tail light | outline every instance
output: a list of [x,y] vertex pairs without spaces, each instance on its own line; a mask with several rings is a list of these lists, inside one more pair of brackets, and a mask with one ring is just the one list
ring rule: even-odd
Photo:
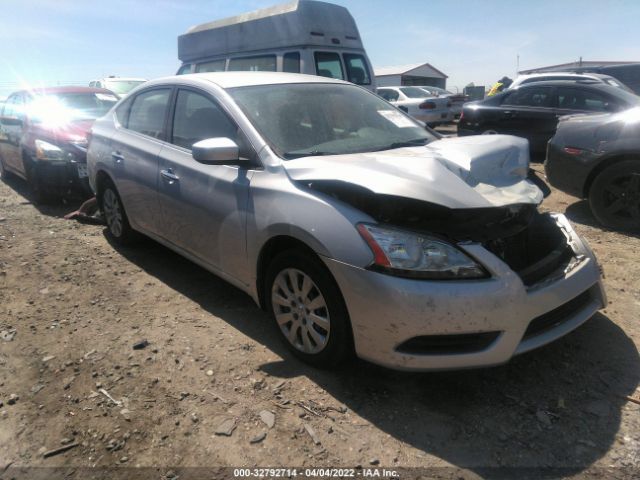
[[436,109],[436,105],[434,102],[430,101],[425,101],[419,105],[419,109],[431,110]]
[[462,110],[460,114],[459,121],[462,122],[464,118],[464,110]]

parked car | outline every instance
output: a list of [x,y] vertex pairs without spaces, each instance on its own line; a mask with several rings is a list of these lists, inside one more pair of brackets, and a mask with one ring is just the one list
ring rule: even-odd
[[0,169],[2,175],[15,174],[28,182],[33,197],[36,202],[44,202],[56,195],[72,193],[83,195],[91,193],[87,178],[86,159],[87,135],[94,120],[108,112],[119,99],[109,90],[84,87],[51,87],[13,93],[7,100],[0,115]]
[[450,110],[453,115],[454,119],[458,119],[462,111],[463,104],[471,100],[469,96],[465,94],[456,94],[448,91],[444,89],[438,87],[428,86],[420,86],[419,88],[423,89],[431,96],[446,98],[451,101],[451,105]]
[[546,81],[564,80],[569,81],[584,81],[596,83],[600,83],[623,89],[630,93],[635,93],[629,87],[619,80],[610,75],[593,73],[559,72],[547,72],[545,73],[539,73],[520,75],[505,90],[513,89],[522,85],[527,84]]
[[622,89],[598,82],[586,81],[574,82],[564,80],[541,82],[523,85],[478,102],[466,103],[458,125],[458,136],[501,133],[519,136],[529,139],[531,151],[541,155],[545,152],[548,140],[554,135],[559,117],[574,113],[596,113],[621,111],[640,105],[640,97],[629,93]]
[[559,338],[589,319],[605,302],[598,266],[591,250],[562,215],[537,213],[543,192],[527,179],[528,157],[526,141],[509,135],[443,139],[366,89],[341,81],[297,74],[254,72],[194,74],[155,80],[138,90],[94,125],[88,153],[89,174],[114,242],[128,243],[142,232],[241,288],[271,314],[284,342],[299,358],[319,366],[330,366],[347,359],[353,350],[359,357],[394,369],[419,370],[494,365]]
[[346,80],[375,91],[375,77],[355,21],[347,8],[322,1],[304,0],[281,4],[232,17],[195,26],[178,38],[178,58],[183,62],[177,74],[229,71],[275,71],[295,73],[303,73]]
[[92,80],[89,84],[90,87],[95,88],[101,88],[109,90],[122,98],[126,97],[133,89],[141,85],[147,81],[147,79],[141,78],[128,78],[112,76],[105,78],[96,80]]
[[640,107],[619,113],[588,116],[578,115],[564,117],[560,120],[556,134],[549,143],[545,165],[546,176],[551,184],[561,190],[580,198],[586,198],[596,219],[605,226],[627,230],[640,230]]
[[453,114],[451,111],[451,101],[447,98],[438,98],[431,95],[421,88],[408,86],[406,87],[382,87],[377,89],[376,93],[389,102],[410,115],[414,118],[432,126],[443,123],[447,123],[453,119]]

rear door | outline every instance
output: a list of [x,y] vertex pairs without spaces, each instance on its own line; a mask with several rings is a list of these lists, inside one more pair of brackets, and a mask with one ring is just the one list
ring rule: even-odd
[[191,154],[192,145],[200,140],[224,137],[234,140],[240,147],[241,157],[254,157],[253,152],[236,124],[216,99],[204,91],[194,88],[183,87],[178,89],[172,115],[169,143],[161,152],[159,179],[159,201],[162,213],[162,237],[209,265],[235,278],[247,278],[247,263],[245,229],[250,181],[253,171],[240,166],[203,164],[194,160]]
[[111,141],[110,171],[115,181],[129,219],[134,227],[156,234],[160,223],[157,190],[158,168],[158,155],[165,144],[167,118],[173,90],[169,87],[154,87],[140,92],[124,105],[124,111],[120,112],[122,128],[118,128]]
[[593,89],[581,87],[570,87],[557,87],[554,97],[554,104],[556,116],[560,116],[575,113],[598,113],[618,111],[624,108],[615,97],[606,94]]
[[504,97],[499,109],[497,121],[497,132],[505,133],[523,137],[529,139],[531,150],[537,152],[544,151],[547,141],[554,135],[557,124],[557,119],[552,104],[553,87],[531,85],[519,88]]

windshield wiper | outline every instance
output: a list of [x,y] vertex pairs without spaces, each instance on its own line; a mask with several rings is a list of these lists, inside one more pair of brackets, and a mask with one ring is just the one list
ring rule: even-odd
[[282,155],[287,159],[292,159],[310,156],[319,156],[336,155],[336,152],[330,152],[315,150],[304,152],[287,152]]
[[426,145],[431,140],[427,138],[421,138],[405,141],[399,142],[395,142],[383,147],[375,150],[377,151],[390,150],[399,148],[417,146],[421,146]]

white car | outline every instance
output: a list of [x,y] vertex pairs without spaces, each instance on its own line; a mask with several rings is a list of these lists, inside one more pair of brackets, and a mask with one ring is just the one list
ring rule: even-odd
[[431,126],[443,123],[447,123],[453,120],[453,114],[451,110],[451,101],[445,97],[435,97],[430,95],[420,87],[406,86],[398,87],[382,87],[377,89],[376,93],[383,98],[394,105],[403,110],[414,118],[423,122]]
[[533,74],[519,75],[507,89],[513,89],[520,85],[536,82],[559,80],[566,80],[585,81],[594,83],[602,83],[623,89],[631,93],[635,93],[627,86],[615,78],[609,75],[594,73],[557,72],[548,72],[546,73],[537,73]]
[[147,81],[145,78],[128,78],[122,77],[111,76],[102,79],[92,80],[89,84],[90,87],[107,89],[118,95],[121,98],[126,97],[130,91]]

